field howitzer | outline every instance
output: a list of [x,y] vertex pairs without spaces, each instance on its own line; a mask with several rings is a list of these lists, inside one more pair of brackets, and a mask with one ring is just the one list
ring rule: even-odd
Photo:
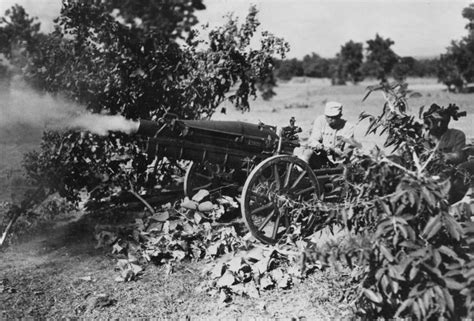
[[276,154],[291,154],[293,150],[298,144],[297,132],[301,130],[293,124],[284,128],[279,136],[276,127],[263,124],[254,124],[237,121],[182,120],[173,115],[168,114],[157,121],[140,120],[137,134],[148,137],[147,153],[151,159],[157,156],[177,160],[189,160],[193,162],[185,178],[185,194],[191,198],[200,189],[214,189],[226,186],[242,185],[249,173],[255,165],[267,158]]
[[191,197],[201,189],[210,191],[228,189],[242,193],[240,199],[242,215],[247,226],[255,237],[265,243],[277,243],[296,223],[309,228],[315,220],[314,214],[306,213],[304,206],[305,201],[315,197],[321,197],[324,187],[336,175],[341,173],[341,169],[311,169],[307,163],[293,155],[294,148],[300,146],[297,135],[301,130],[291,118],[289,126],[279,128],[263,124],[255,124],[237,121],[182,120],[173,115],[168,114],[156,121],[140,120],[137,134],[147,137],[147,153],[151,159],[166,157],[173,160],[189,160],[193,163],[188,167],[184,181],[184,191],[186,196]]
[[236,167],[242,164],[243,159],[248,158],[261,160],[277,153],[291,154],[294,148],[299,146],[296,132],[302,130],[294,125],[294,119],[291,125],[284,128],[281,137],[276,131],[276,127],[263,124],[254,124],[237,121],[184,120],[177,119],[175,115],[167,115],[157,121],[140,120],[137,134],[149,137],[148,152],[151,156],[157,155],[178,159],[183,159],[201,162],[207,161],[225,166]]

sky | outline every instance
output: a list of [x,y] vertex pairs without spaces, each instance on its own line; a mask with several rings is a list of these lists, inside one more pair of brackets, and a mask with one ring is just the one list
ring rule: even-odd
[[[324,57],[333,57],[347,41],[364,42],[374,38],[376,33],[383,37],[392,39],[395,43],[392,48],[399,56],[431,57],[444,53],[452,40],[457,40],[466,35],[465,26],[468,20],[462,19],[461,11],[474,1],[466,0],[203,0],[208,9],[197,12],[199,25],[209,23],[210,27],[224,24],[226,13],[232,12],[243,21],[251,4],[255,4],[259,12],[258,18],[261,23],[258,33],[265,30],[285,39],[290,45],[291,49],[287,56],[301,58],[305,55],[314,52]],[[0,14],[16,3],[23,6],[31,16],[36,16],[42,24],[42,31],[51,31],[52,21],[59,13],[62,0],[0,0]]]

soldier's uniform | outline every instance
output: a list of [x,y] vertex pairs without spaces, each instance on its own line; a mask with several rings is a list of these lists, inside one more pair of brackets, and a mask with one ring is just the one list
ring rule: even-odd
[[354,136],[354,130],[355,126],[351,123],[344,120],[342,120],[344,123],[342,127],[337,129],[332,128],[328,123],[325,118],[325,116],[320,116],[313,122],[311,134],[308,141],[308,145],[315,148],[318,144],[322,144],[324,147],[337,148],[344,149],[345,145],[343,138],[352,139]]

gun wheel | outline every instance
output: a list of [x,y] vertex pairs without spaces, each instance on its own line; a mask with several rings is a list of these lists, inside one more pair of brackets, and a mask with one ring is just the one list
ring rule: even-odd
[[192,198],[199,190],[204,189],[210,192],[220,191],[227,188],[234,188],[239,185],[234,180],[233,170],[227,170],[218,165],[209,163],[207,162],[203,163],[191,162],[191,164],[188,168],[184,180],[184,194],[190,198]]
[[278,155],[269,158],[260,163],[251,173],[247,179],[243,189],[241,207],[242,215],[246,224],[253,236],[264,243],[275,244],[294,227],[303,229],[310,228],[315,218],[316,213],[310,213],[304,203],[320,195],[318,179],[307,163],[294,156],[286,155]]

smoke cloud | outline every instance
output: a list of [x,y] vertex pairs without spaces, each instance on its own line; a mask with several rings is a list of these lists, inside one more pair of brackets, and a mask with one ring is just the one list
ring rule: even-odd
[[112,116],[108,115],[92,114],[86,111],[85,107],[70,101],[47,94],[40,94],[28,88],[15,86],[17,88],[0,91],[0,140],[4,142],[9,141],[38,141],[41,137],[42,131],[49,129],[74,129],[88,131],[101,135],[105,135],[110,131],[119,131],[127,133],[131,133],[137,130],[138,126],[138,122],[128,120],[121,116]]
[[139,123],[134,121],[125,119],[123,116],[117,115],[112,116],[108,115],[90,114],[82,114],[77,117],[73,118],[69,123],[67,127],[85,130],[101,135],[105,135],[111,131],[118,131],[123,132],[129,134],[136,132],[138,129]]

